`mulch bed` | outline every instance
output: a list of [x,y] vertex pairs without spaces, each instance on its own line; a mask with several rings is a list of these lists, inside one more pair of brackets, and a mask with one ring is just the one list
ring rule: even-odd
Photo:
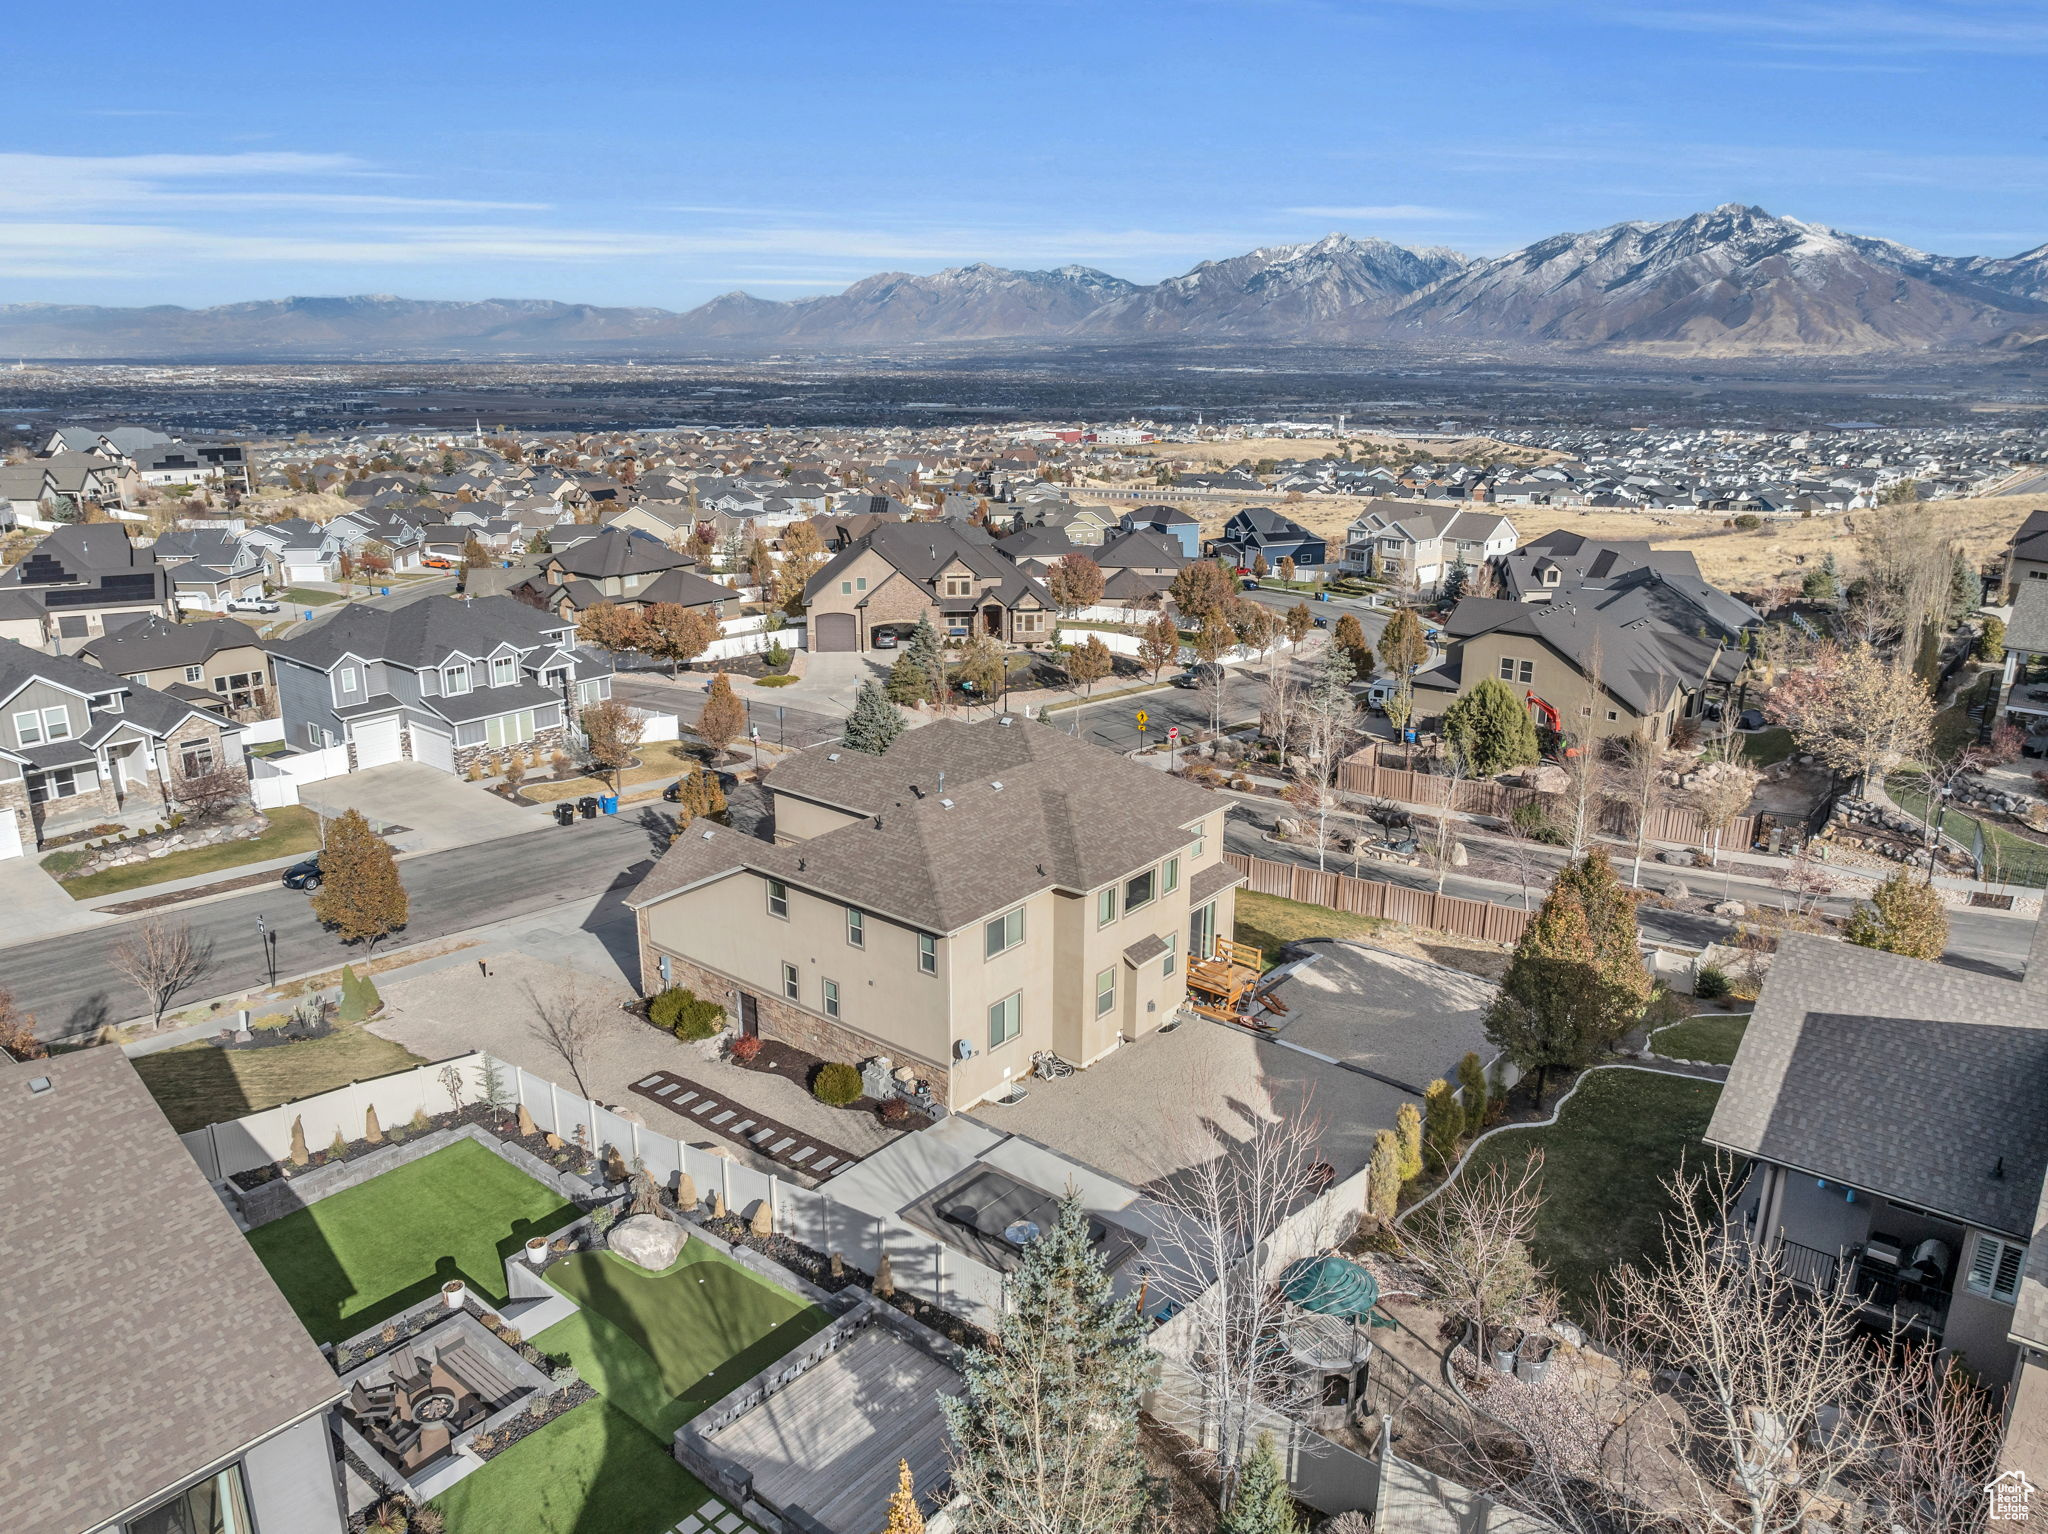
[[[307,1170],[353,1159],[432,1132],[474,1124],[485,1129],[507,1143],[517,1145],[548,1164],[572,1173],[594,1164],[593,1159],[574,1142],[551,1147],[544,1132],[525,1137],[518,1134],[516,1116],[483,1103],[469,1103],[460,1110],[427,1116],[423,1126],[417,1121],[382,1127],[382,1141],[374,1142],[360,1138],[345,1142],[341,1156],[330,1155],[331,1145],[310,1149]],[[254,1189],[288,1174],[288,1162],[277,1162],[233,1174],[230,1180],[244,1190]]]
[[151,897],[97,906],[92,908],[106,914],[134,914],[206,898],[218,894],[280,882],[282,870],[270,869],[240,876],[198,887],[188,888]]
[[[792,1082],[806,1092],[811,1092],[817,1071],[825,1062],[819,1057],[779,1040],[761,1040],[761,1049],[750,1064],[735,1059],[728,1061],[739,1069],[777,1076]],[[911,1109],[906,1117],[892,1119],[887,1115],[883,1102],[864,1096],[840,1111],[865,1112],[873,1116],[886,1127],[908,1132],[929,1127],[930,1118]]]

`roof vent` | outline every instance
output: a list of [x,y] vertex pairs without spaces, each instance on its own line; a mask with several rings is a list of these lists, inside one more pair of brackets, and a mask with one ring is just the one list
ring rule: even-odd
[[702,835],[702,839],[708,841],[712,840],[715,835],[715,830],[707,829]]
[[841,759],[839,752],[832,752],[827,754],[827,760],[835,762]]
[[1013,716],[1003,715],[998,720],[999,725],[1006,727],[1013,725],[1014,721]]
[[47,1092],[52,1089],[52,1081],[46,1076],[37,1076],[29,1079],[27,1086],[31,1094],[39,1094]]
[[992,780],[990,786],[993,791],[1001,792],[1005,785],[999,780]]
[[798,871],[801,872],[805,871],[807,859],[801,855],[798,860]]
[[949,809],[955,807],[955,801],[951,797],[943,798],[939,801],[942,807]]

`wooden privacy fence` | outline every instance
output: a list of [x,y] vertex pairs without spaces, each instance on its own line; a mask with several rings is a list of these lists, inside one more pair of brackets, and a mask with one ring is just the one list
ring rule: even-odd
[[1507,944],[1517,943],[1528,921],[1528,914],[1520,909],[1487,901],[1452,896],[1239,853],[1225,852],[1225,861],[1247,877],[1250,890],[1362,916],[1386,919],[1421,928]]
[[[1562,797],[1485,780],[1453,780],[1445,776],[1380,766],[1373,750],[1354,755],[1339,764],[1335,785],[1340,792],[1387,800],[1431,810],[1439,808],[1448,787],[1451,811],[1506,820],[1523,804],[1539,804],[1554,813],[1562,807]],[[1706,848],[1713,835],[1706,818],[1688,805],[1664,804],[1651,809],[1646,840]],[[1635,807],[1621,800],[1605,799],[1600,810],[1599,829],[1605,834],[1633,841],[1635,833]],[[1756,833],[1756,818],[1743,814],[1724,827],[1719,845],[1730,849],[1749,847]]]

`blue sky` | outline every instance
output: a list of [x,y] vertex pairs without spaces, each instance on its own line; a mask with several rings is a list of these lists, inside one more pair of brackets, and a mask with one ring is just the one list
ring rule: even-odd
[[49,6],[26,8],[9,23],[10,78],[42,83],[16,102],[0,135],[0,302],[211,303],[294,294],[385,292],[440,298],[534,297],[683,308],[735,287],[776,298],[832,290],[877,269],[931,270],[980,258],[1017,267],[1077,261],[1145,282],[1257,246],[1343,231],[1492,255],[1551,233],[1741,201],[1946,253],[2012,253],[2048,240],[2048,115],[2041,106],[2048,12],[2034,0],[1412,0],[952,0],[948,3],[555,3],[373,0],[345,5],[99,6],[90,22]]

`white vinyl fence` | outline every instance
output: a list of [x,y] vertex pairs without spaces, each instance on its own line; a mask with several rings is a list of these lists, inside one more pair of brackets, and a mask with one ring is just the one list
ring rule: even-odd
[[261,808],[274,808],[298,803],[298,790],[302,785],[344,774],[349,770],[347,745],[338,745],[322,749],[297,751],[280,756],[251,758],[251,798]]
[[[839,1252],[849,1264],[872,1275],[884,1251],[889,1255],[895,1286],[979,1326],[993,1328],[1000,1314],[1003,1275],[894,1218],[876,1216],[831,1198],[829,1184],[813,1191],[638,1124],[549,1080],[511,1066],[500,1066],[502,1085],[526,1108],[538,1127],[573,1143],[581,1141],[601,1157],[609,1146],[671,1188],[678,1172],[687,1170],[703,1200],[717,1189],[731,1212],[748,1219],[763,1200],[769,1202],[777,1232],[822,1253]],[[381,1125],[404,1124],[421,1108],[431,1115],[451,1110],[451,1096],[441,1078],[451,1065],[459,1074],[462,1103],[474,1103],[482,1095],[482,1053],[471,1053],[346,1087],[181,1135],[189,1152],[212,1182],[283,1160],[290,1152],[293,1120],[302,1118],[307,1146],[323,1149],[339,1131],[347,1141],[362,1137],[367,1107],[376,1106]]]

